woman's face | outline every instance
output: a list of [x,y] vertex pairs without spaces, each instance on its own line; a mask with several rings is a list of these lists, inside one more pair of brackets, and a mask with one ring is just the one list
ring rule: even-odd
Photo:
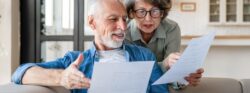
[[158,7],[153,6],[152,4],[148,3],[143,0],[136,0],[134,10],[133,15],[136,22],[137,27],[144,33],[152,33],[156,30],[160,23],[161,19],[163,15],[162,9],[161,11]]

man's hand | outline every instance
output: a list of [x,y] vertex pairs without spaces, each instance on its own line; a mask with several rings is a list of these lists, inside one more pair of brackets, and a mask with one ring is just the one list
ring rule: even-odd
[[173,53],[169,54],[169,55],[166,59],[165,58],[163,62],[165,63],[163,63],[165,68],[169,69],[173,64],[175,64],[180,57],[182,55],[178,52]]
[[189,85],[193,86],[197,86],[199,83],[201,78],[204,71],[204,70],[205,69],[201,68],[197,70],[196,73],[192,73],[187,77],[184,78],[189,82]]
[[90,86],[90,80],[84,76],[84,74],[80,71],[78,69],[83,60],[83,56],[81,53],[76,60],[66,69],[62,72],[60,81],[60,85],[63,86],[68,89],[74,89],[89,88]]

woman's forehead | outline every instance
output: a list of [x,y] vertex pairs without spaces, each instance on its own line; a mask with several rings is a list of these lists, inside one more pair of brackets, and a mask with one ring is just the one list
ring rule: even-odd
[[154,8],[153,4],[146,2],[143,0],[137,0],[135,3],[135,8],[147,8],[151,9],[153,6]]
[[[136,5],[136,6],[144,6],[146,4],[146,5],[149,5],[153,7],[161,7],[161,3],[163,3],[161,0],[135,0],[135,4],[134,5]],[[144,5],[143,4],[144,4]]]

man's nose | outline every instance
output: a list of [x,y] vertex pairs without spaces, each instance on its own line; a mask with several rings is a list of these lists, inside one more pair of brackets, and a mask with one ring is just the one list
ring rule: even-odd
[[122,30],[126,30],[127,29],[127,25],[126,21],[122,20],[121,19],[118,23],[118,28]]

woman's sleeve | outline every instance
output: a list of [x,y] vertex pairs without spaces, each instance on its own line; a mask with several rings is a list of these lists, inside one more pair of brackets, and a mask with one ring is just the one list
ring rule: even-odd
[[179,25],[176,23],[172,29],[171,28],[169,32],[168,30],[167,37],[169,38],[167,38],[169,42],[168,43],[165,49],[165,53],[164,58],[168,57],[169,54],[174,52],[178,52],[180,51],[181,39],[181,33]]

